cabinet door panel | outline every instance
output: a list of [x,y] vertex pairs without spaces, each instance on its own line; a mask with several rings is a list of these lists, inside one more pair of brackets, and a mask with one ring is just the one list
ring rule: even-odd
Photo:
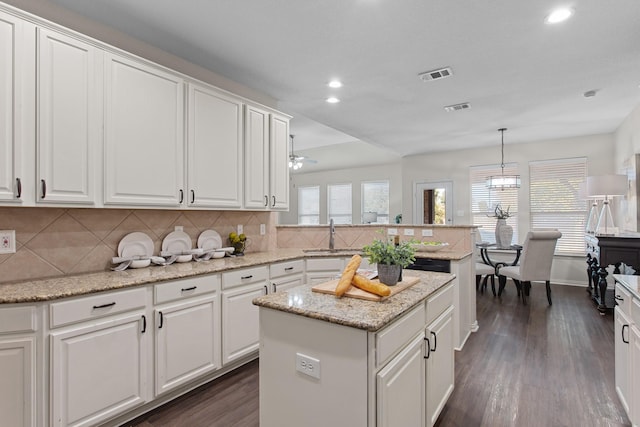
[[178,207],[185,196],[183,185],[184,140],[183,129],[183,83],[181,79],[154,67],[112,55],[106,55],[105,76],[105,189],[105,203],[112,204],[143,205]]
[[184,383],[219,367],[220,362],[219,310],[217,297],[212,297],[204,300],[158,309],[155,318],[159,319],[160,311],[163,318],[162,323],[162,328],[157,328],[156,349],[156,395],[171,390]]
[[629,320],[620,308],[616,307],[614,310],[615,352],[615,381],[616,391],[625,410],[629,415],[629,379],[630,375],[629,370],[629,355],[630,351],[628,342],[623,342],[623,328],[624,330],[624,339],[628,341],[630,335]]
[[244,155],[245,159],[244,171],[245,181],[245,207],[250,208],[267,209],[270,203],[269,196],[269,169],[268,165],[269,159],[269,115],[267,112],[251,106],[247,106],[245,114],[245,151]]
[[640,328],[637,324],[632,327],[630,332],[631,338],[630,342],[631,348],[631,371],[630,380],[631,386],[629,404],[631,412],[629,415],[632,425],[636,426],[640,424]]
[[38,47],[38,182],[41,186],[38,195],[38,203],[65,202],[89,204],[94,203],[94,151],[101,149],[101,92],[102,70],[100,64],[102,53],[92,46],[67,36],[39,28]]
[[1,380],[0,387],[0,413],[2,417],[1,424],[8,426],[35,426],[35,411],[36,407],[35,378],[34,372],[35,366],[35,344],[33,338],[17,338],[0,340],[0,376]]
[[433,426],[453,390],[454,384],[454,338],[453,307],[450,306],[442,315],[427,327],[427,336],[430,340],[429,343],[432,349],[427,360],[427,378],[426,382],[427,390],[427,426]]
[[147,387],[146,368],[148,333],[141,333],[141,315],[130,315],[101,323],[78,327],[62,332],[52,332],[51,337],[51,382],[50,389],[52,405],[52,426],[85,426],[94,425],[144,403],[147,395]]
[[258,349],[259,341],[259,312],[258,307],[252,304],[252,300],[257,297],[264,295],[265,291],[265,284],[258,284],[223,292],[222,310],[223,316],[223,363],[227,363],[246,355]]
[[287,210],[289,207],[289,171],[288,164],[289,152],[288,148],[289,134],[289,119],[276,115],[271,115],[270,162],[270,208],[273,210]]
[[18,102],[23,71],[21,67],[19,59],[22,52],[21,23],[19,19],[0,12],[0,156],[0,201],[18,201],[17,196],[16,180],[18,176],[16,157],[19,153],[20,148],[16,133],[19,129],[18,122]]
[[237,208],[241,207],[242,181],[242,103],[238,100],[200,86],[189,85],[189,113],[188,160],[188,183],[189,193],[187,197],[189,206]]
[[419,427],[424,426],[425,418],[424,410],[425,394],[425,363],[423,353],[423,335],[421,334],[412,340],[410,344],[386,365],[376,376],[377,400],[377,427]]

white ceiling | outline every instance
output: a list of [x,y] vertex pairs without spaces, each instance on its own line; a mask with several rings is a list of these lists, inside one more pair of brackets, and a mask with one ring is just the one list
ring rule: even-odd
[[[498,128],[506,126],[505,144],[612,132],[640,101],[640,0],[502,0],[480,1],[442,0],[49,0],[275,98],[280,109],[294,116],[291,127],[297,152],[322,158],[314,168],[343,167],[334,162],[374,163],[412,154],[496,145],[500,143]],[[576,14],[567,22],[551,26],[543,18],[556,6],[573,6]],[[417,78],[418,73],[450,65],[455,75],[446,79],[426,83]],[[452,113],[444,112],[443,106],[470,101],[471,109]],[[331,89],[325,84],[334,77],[344,82],[342,89]],[[337,104],[326,104],[325,99],[333,93],[343,101]],[[596,97],[583,98],[584,91],[597,90]],[[342,144],[337,156],[335,144]]]

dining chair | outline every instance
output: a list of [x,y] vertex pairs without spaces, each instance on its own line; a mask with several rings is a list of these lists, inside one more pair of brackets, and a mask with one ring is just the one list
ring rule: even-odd
[[552,305],[550,282],[551,269],[553,260],[554,253],[557,241],[562,235],[558,230],[552,229],[545,229],[543,230],[533,230],[528,233],[523,244],[522,255],[520,260],[520,264],[513,266],[500,266],[497,271],[499,282],[499,287],[498,296],[501,296],[505,286],[507,277],[513,280],[518,290],[518,295],[522,296],[523,304],[526,304],[526,299],[529,294],[532,281],[545,281],[548,304]]
[[490,278],[492,290],[494,297],[496,296],[495,281],[495,269],[493,266],[483,263],[476,262],[475,268],[476,278],[476,290],[480,290],[482,293],[486,288],[488,279]]

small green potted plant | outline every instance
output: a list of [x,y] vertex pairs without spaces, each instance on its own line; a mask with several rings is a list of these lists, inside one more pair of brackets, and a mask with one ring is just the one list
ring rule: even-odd
[[376,239],[369,245],[363,246],[363,252],[371,264],[377,264],[378,275],[380,282],[391,286],[397,284],[400,277],[402,269],[415,261],[415,250],[413,246],[414,241],[407,241],[395,243],[392,241]]

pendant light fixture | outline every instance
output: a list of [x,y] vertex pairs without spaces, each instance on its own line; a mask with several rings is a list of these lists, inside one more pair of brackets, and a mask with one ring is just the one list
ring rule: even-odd
[[507,189],[520,188],[521,184],[521,180],[519,175],[505,175],[504,172],[505,163],[504,162],[504,131],[508,130],[504,128],[497,129],[501,134],[501,175],[497,175],[489,176],[486,181],[486,186],[490,189],[497,189],[502,190]]

